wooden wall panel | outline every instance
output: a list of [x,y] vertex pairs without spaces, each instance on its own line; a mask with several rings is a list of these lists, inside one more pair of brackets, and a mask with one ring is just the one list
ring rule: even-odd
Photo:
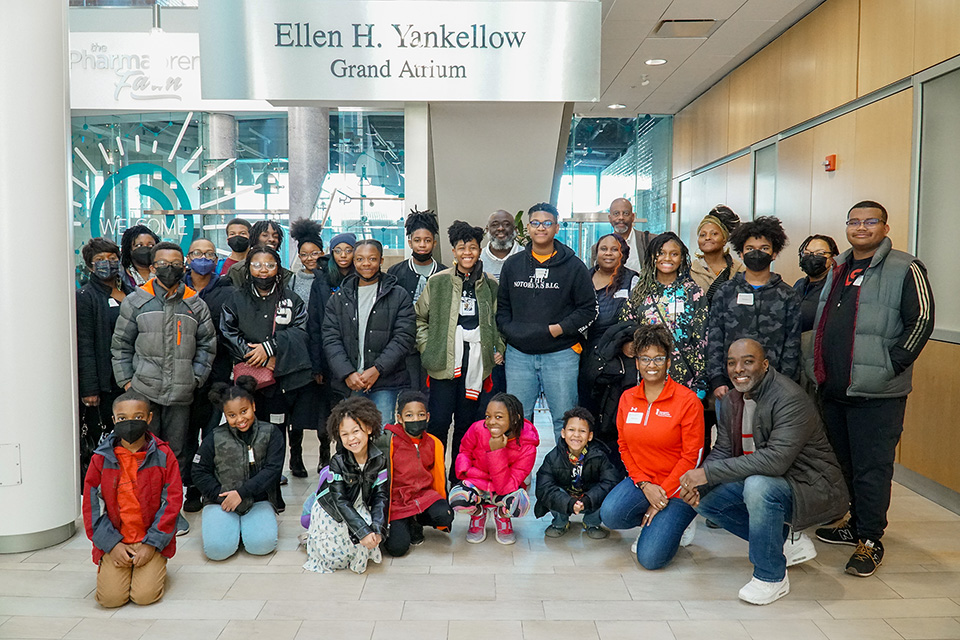
[[960,54],[960,10],[957,0],[916,0],[914,69],[918,71]]
[[779,41],[774,41],[730,74],[728,139],[727,152],[731,153],[773,135],[779,131],[779,114],[781,47]]
[[889,211],[890,237],[894,245],[902,250],[908,250],[910,176],[912,167],[913,91],[909,89],[862,108],[856,111],[856,142],[853,192],[852,197],[854,201],[869,199],[879,202]]
[[814,37],[813,24],[803,19],[780,36],[781,46],[780,95],[778,109],[780,131],[818,115],[816,92],[812,89],[816,84],[816,74],[817,68],[816,55],[809,50],[809,43]]
[[693,168],[700,167],[727,154],[728,115],[729,107],[729,76],[715,85],[697,100],[695,112],[694,144],[692,158]]
[[914,70],[914,31],[908,26],[914,24],[916,0],[860,0],[860,49],[858,65],[858,95],[864,95],[910,75]]
[[960,359],[960,345],[929,341],[914,365],[913,385],[914,390],[908,398],[904,428],[900,449],[900,463],[909,468],[951,489],[960,492],[960,465],[956,464],[960,456],[960,439],[956,438],[955,417],[960,414],[960,395],[956,391],[957,387],[956,364]]
[[814,23],[813,37],[808,44],[809,50],[815,53],[817,61],[816,84],[807,88],[816,94],[816,113],[822,113],[857,98],[857,82],[859,27],[859,0],[828,0],[806,18]]
[[[813,128],[814,138],[811,161],[811,180],[810,233],[820,233],[832,236],[842,249],[846,248],[845,233],[846,212],[855,201],[854,190],[857,163],[860,159],[856,152],[856,113],[850,113]],[[826,155],[837,154],[837,171],[826,172],[821,164]]]

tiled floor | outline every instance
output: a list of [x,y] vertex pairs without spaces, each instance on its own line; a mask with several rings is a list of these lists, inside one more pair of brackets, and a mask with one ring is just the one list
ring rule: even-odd
[[[285,489],[288,511],[281,516],[279,551],[269,557],[252,557],[242,552],[225,562],[208,562],[201,553],[199,514],[189,516],[195,529],[180,540],[178,554],[169,564],[168,592],[157,605],[106,610],[94,603],[95,569],[90,562],[90,544],[81,531],[66,544],[32,553],[0,556],[0,638],[250,639],[450,640],[552,640],[568,638],[579,640],[739,639],[772,640],[960,639],[960,517],[896,484],[883,566],[873,578],[857,579],[841,572],[851,548],[817,544],[819,557],[790,571],[792,594],[772,605],[758,608],[737,601],[736,592],[751,577],[746,544],[726,533],[699,527],[695,540],[662,572],[641,570],[629,552],[632,532],[613,533],[607,541],[593,541],[573,530],[561,539],[543,539],[544,522],[531,515],[515,523],[519,541],[511,548],[498,545],[491,534],[481,546],[464,543],[466,519],[459,515],[451,536],[428,530],[426,543],[404,558],[369,566],[366,574],[318,575],[302,571],[303,551],[298,549],[299,503],[316,486],[316,474],[305,480],[293,480]],[[547,453],[552,439],[547,426],[540,454]]]

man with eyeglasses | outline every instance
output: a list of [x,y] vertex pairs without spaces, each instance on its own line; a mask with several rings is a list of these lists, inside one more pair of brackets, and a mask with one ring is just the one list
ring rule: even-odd
[[[218,346],[222,337],[218,329],[223,306],[231,294],[233,287],[229,279],[218,275],[216,269],[218,255],[213,242],[205,238],[198,238],[191,243],[186,258],[187,271],[183,279],[184,284],[195,291],[208,307],[213,325],[217,333]],[[219,415],[215,418],[213,407],[208,396],[212,383],[230,381],[232,361],[226,349],[218,348],[210,376],[205,383],[195,390],[190,410],[185,459],[192,461],[198,449],[201,434],[205,434],[218,423]],[[200,511],[202,507],[200,491],[188,481],[184,501],[184,511],[190,513]],[[189,479],[191,475],[184,474]]]
[[486,247],[481,251],[481,260],[484,271],[498,281],[506,259],[524,250],[516,241],[517,230],[514,218],[509,212],[501,209],[494,212],[489,216],[485,231],[489,237],[489,241]]
[[497,324],[506,342],[505,367],[507,391],[521,400],[527,419],[532,421],[535,404],[542,388],[552,416],[555,435],[559,442],[563,414],[578,403],[577,385],[579,358],[586,330],[597,316],[597,301],[588,270],[572,249],[554,239],[558,229],[558,210],[550,203],[537,203],[528,210],[528,231],[530,242],[524,251],[507,259],[502,269],[497,304]]
[[625,198],[616,198],[610,203],[608,218],[616,233],[627,242],[630,250],[626,265],[629,268],[639,273],[644,262],[647,248],[651,239],[649,231],[634,230],[634,225],[636,217],[631,202]]
[[837,257],[835,269],[827,276],[818,307],[814,353],[814,368],[828,434],[838,458],[851,495],[850,518],[834,526],[817,529],[817,537],[826,543],[856,546],[856,550],[846,565],[846,573],[862,577],[871,576],[882,562],[884,551],[881,541],[887,521],[896,448],[901,435],[907,396],[911,390],[912,364],[934,330],[934,300],[924,265],[914,256],[891,248],[887,211],[876,201],[862,201],[854,205],[847,214],[846,235],[851,248]]
[[[196,292],[181,281],[184,275],[184,256],[181,248],[172,242],[160,242],[153,247],[151,257],[151,271],[154,277],[123,300],[111,344],[113,370],[117,383],[126,390],[132,389],[146,396],[153,403],[153,420],[149,430],[169,444],[177,458],[184,485],[189,484],[191,460],[187,443],[190,406],[196,389],[204,384],[209,376],[216,352],[216,335],[208,307]],[[177,536],[189,531],[189,523],[180,515],[177,526]]]

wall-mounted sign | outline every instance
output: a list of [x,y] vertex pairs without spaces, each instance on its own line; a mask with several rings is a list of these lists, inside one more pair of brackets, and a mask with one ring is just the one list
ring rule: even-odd
[[599,95],[601,3],[595,0],[561,1],[482,1],[416,0],[400,2],[383,0],[204,0],[199,4],[203,89],[205,99],[260,99],[274,101],[596,101]]
[[263,101],[218,101],[201,99],[199,33],[171,33],[155,30],[147,33],[106,32],[102,33],[80,32],[70,34],[70,72],[71,108],[75,110],[194,111],[269,111],[274,107]]

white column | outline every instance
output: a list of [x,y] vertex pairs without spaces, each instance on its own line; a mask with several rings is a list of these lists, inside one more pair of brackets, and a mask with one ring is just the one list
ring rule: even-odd
[[0,553],[32,550],[58,543],[72,536],[79,511],[76,361],[71,203],[70,184],[67,3],[63,0],[34,0],[4,3],[0,32],[0,88],[0,205],[0,352],[3,360],[0,377]]

